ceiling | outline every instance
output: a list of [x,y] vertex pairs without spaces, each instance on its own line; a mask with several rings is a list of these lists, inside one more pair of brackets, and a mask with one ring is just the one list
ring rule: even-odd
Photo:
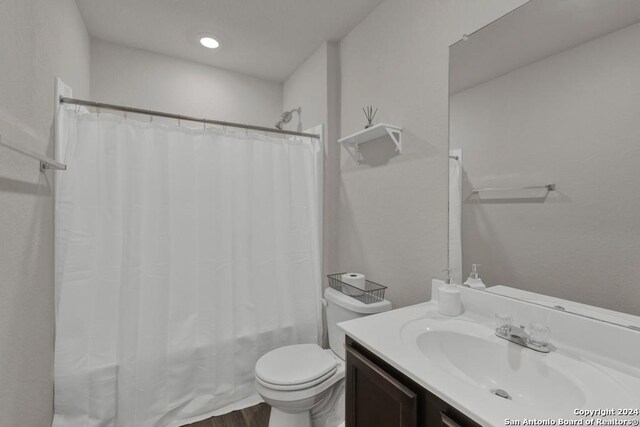
[[452,46],[450,53],[450,90],[453,94],[500,76],[565,50],[636,23],[640,20],[640,0],[532,0],[522,6]]
[[[371,12],[383,0],[76,0],[90,34],[95,38],[198,62],[274,81],[283,81],[294,71],[326,40],[339,40]],[[203,33],[210,33],[220,40],[222,45],[219,49],[210,50],[198,45],[199,35]]]

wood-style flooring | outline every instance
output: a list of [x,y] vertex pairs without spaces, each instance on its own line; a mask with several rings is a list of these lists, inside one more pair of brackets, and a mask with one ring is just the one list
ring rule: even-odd
[[260,404],[247,408],[229,413],[222,416],[215,417],[184,426],[182,427],[268,427],[269,418],[271,407],[265,403],[260,403]]

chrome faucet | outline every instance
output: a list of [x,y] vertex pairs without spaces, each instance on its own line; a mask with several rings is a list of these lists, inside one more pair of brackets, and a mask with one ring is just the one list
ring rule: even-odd
[[535,324],[531,324],[532,333],[527,333],[524,326],[515,326],[511,324],[510,316],[502,316],[496,315],[496,319],[498,324],[495,333],[498,337],[539,352],[546,353],[550,353],[550,347],[548,342],[549,328],[543,325]]

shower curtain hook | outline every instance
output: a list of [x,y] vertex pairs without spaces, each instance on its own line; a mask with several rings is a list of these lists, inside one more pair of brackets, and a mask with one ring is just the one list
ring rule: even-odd
[[95,107],[97,108],[97,115],[99,118],[100,114],[101,111],[99,106]]
[[181,120],[182,119],[178,118],[178,127],[181,127]]
[[149,123],[152,123],[153,121],[153,115],[149,115]]

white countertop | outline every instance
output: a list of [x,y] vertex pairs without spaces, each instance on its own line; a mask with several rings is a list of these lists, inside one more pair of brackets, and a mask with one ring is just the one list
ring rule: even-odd
[[[480,424],[487,426],[504,426],[507,420],[579,419],[574,413],[575,409],[640,408],[640,351],[633,359],[637,363],[629,364],[628,359],[618,360],[611,358],[611,348],[601,354],[594,350],[593,339],[601,339],[602,346],[611,346],[607,339],[631,338],[635,341],[630,345],[626,341],[619,351],[640,350],[640,334],[623,330],[614,326],[593,324],[589,319],[579,319],[583,323],[577,323],[576,316],[560,313],[563,317],[519,301],[511,301],[500,296],[465,290],[463,296],[467,310],[460,316],[451,319],[438,313],[437,302],[429,302],[345,322],[339,324],[346,334],[420,385]],[[418,350],[416,344],[407,339],[408,330],[416,325],[443,324],[448,319],[467,322],[494,330],[494,321],[487,311],[472,309],[488,305],[488,300],[495,310],[497,304],[503,312],[517,313],[524,317],[543,317],[547,325],[552,324],[552,342],[557,348],[548,357],[563,358],[565,365],[567,360],[574,360],[606,374],[614,382],[620,385],[621,392],[614,396],[599,393],[597,383],[590,384],[590,378],[572,378],[585,389],[588,396],[588,404],[583,408],[566,407],[551,409],[531,406],[500,398],[444,370]],[[589,339],[590,348],[577,348],[574,342],[562,342],[562,337],[577,333],[585,337],[590,333],[597,334]],[[523,351],[534,352],[526,357],[540,357],[541,364],[545,363],[543,356],[523,347]],[[574,372],[570,369],[562,373],[569,376]],[[474,352],[470,351],[466,357],[475,358]],[[518,346],[503,340],[508,346]],[[554,331],[559,338],[554,342]],[[639,419],[639,415],[629,419]]]

